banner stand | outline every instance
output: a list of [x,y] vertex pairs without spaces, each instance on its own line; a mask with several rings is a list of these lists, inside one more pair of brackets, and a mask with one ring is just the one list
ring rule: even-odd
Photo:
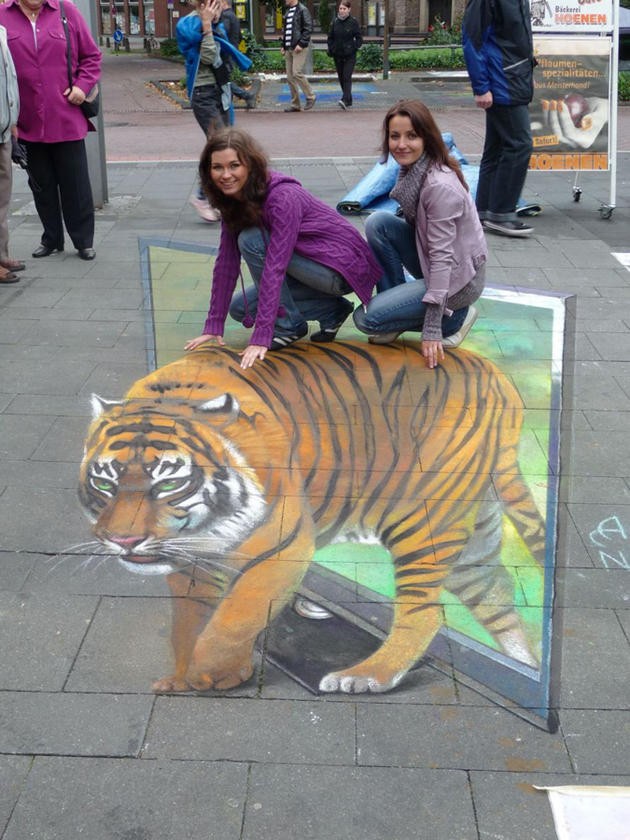
[[572,190],[573,201],[581,200],[580,173],[584,171],[610,171],[609,203],[603,203],[598,210],[602,219],[611,219],[616,203],[617,149],[617,109],[619,53],[619,0],[574,0],[563,6],[550,6],[546,0],[529,0],[536,58],[534,99],[530,107],[533,142],[530,170],[574,171],[575,175]]

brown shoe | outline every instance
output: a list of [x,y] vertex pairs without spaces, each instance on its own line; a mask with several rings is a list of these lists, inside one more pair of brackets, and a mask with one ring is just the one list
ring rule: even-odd
[[10,284],[19,282],[19,277],[15,274],[0,266],[0,284]]
[[297,107],[292,106],[288,106],[284,108],[284,112],[286,113],[293,112],[298,112],[302,109]]
[[25,270],[26,266],[24,262],[19,260],[14,260],[8,259],[6,260],[0,260],[0,266],[1,266],[11,272],[21,271]]
[[311,110],[314,106],[316,102],[317,97],[315,96],[314,95],[312,99],[307,99],[304,108],[305,111]]

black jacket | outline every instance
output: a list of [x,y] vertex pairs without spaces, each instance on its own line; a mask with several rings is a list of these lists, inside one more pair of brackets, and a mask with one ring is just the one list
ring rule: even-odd
[[355,18],[350,15],[343,20],[336,16],[332,23],[329,30],[327,39],[329,56],[341,58],[347,58],[355,54],[361,46],[363,41],[358,22]]
[[228,38],[232,45],[238,48],[241,40],[241,27],[240,22],[236,14],[230,7],[221,12],[220,21],[224,25]]
[[[294,49],[298,45],[303,49],[309,46],[311,36],[313,29],[312,18],[306,6],[299,2],[297,2],[293,24],[291,44],[290,49]],[[283,31],[281,39],[282,46],[284,46],[284,33],[286,26],[286,11],[283,23]]]

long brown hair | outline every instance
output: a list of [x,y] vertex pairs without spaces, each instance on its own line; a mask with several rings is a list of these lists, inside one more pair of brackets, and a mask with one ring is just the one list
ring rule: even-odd
[[[266,197],[268,181],[268,160],[266,154],[254,139],[244,131],[234,128],[226,128],[212,135],[208,140],[200,158],[199,172],[202,188],[212,206],[220,210],[224,222],[231,232],[237,233],[246,228],[259,225],[262,213],[262,206]],[[214,183],[211,176],[212,153],[232,149],[236,154],[240,162],[249,169],[248,177],[242,191],[242,197],[238,199],[225,195]]]
[[464,187],[468,191],[467,185],[458,162],[450,156],[439,129],[427,106],[418,100],[402,100],[389,109],[384,118],[382,133],[382,162],[386,160],[389,154],[389,123],[394,116],[405,116],[409,118],[416,133],[423,140],[425,152],[432,161],[453,170]]

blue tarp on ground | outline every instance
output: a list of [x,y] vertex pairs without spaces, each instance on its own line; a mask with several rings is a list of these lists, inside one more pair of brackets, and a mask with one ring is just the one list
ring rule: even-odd
[[[389,193],[394,187],[400,167],[390,155],[384,163],[378,162],[347,194],[337,205],[338,212],[348,215],[374,212],[380,210],[396,213],[398,209],[398,203],[389,197]],[[449,152],[459,163],[472,195],[475,197],[479,174],[479,166],[470,164],[455,144],[453,136],[450,132],[444,132],[442,136]],[[541,211],[541,206],[534,204],[526,204],[521,197],[518,204],[517,214],[522,215],[535,215]]]

